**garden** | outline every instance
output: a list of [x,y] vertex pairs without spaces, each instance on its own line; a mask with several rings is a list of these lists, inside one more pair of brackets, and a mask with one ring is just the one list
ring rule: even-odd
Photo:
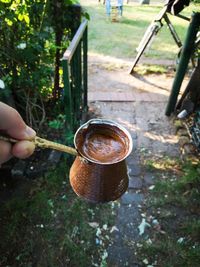
[[[123,16],[116,22],[112,22],[106,15],[105,7],[102,1],[82,0],[78,3],[74,0],[42,1],[0,0],[1,30],[0,100],[17,109],[27,124],[31,126],[41,137],[73,146],[73,132],[67,132],[70,117],[66,110],[63,66],[61,61],[82,21],[88,20],[88,58],[93,58],[96,63],[88,61],[88,76],[104,71],[124,70],[115,63],[100,67],[99,58],[108,57],[121,60],[125,66],[131,65],[136,55],[136,49],[147,27],[160,10],[163,3],[153,0],[150,5],[142,5],[135,1],[124,4]],[[15,267],[50,266],[63,267],[114,266],[109,261],[108,249],[114,242],[113,233],[117,232],[116,220],[121,200],[97,205],[84,201],[73,192],[69,182],[69,173],[74,157],[50,150],[37,148],[35,152],[29,159],[24,160],[12,159],[1,166],[0,173],[0,219],[1,225],[0,266]],[[185,157],[154,157],[152,152],[139,148],[143,170],[152,174],[156,181],[150,190],[141,189],[145,196],[145,203],[140,209],[149,223],[152,217],[159,220],[148,231],[148,235],[136,244],[127,244],[127,248],[134,254],[138,265],[132,265],[128,259],[120,266],[200,266],[200,211],[199,207],[200,193],[200,168],[198,154],[190,154]],[[136,72],[143,77],[148,74],[173,76],[178,49],[168,29],[165,24],[137,65]],[[188,22],[172,15],[170,18],[180,38],[184,41]],[[194,1],[183,11],[184,15],[190,17],[192,11],[200,9],[199,1]],[[88,102],[87,120],[97,116],[92,103]],[[180,122],[175,121],[175,127],[183,129]],[[100,78],[96,83],[103,83]]]

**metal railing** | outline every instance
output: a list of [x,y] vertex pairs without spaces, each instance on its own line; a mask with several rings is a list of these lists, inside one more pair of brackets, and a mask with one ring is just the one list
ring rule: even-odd
[[87,101],[87,52],[88,48],[87,43],[87,29],[88,23],[85,19],[80,25],[68,48],[64,53],[62,60],[63,73],[64,89],[64,102],[66,118],[66,137],[73,135],[76,130],[84,120],[84,116],[87,112],[88,108]]

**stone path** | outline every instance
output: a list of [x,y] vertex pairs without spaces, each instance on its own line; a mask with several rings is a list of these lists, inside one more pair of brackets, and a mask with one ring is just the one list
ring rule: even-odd
[[141,215],[141,207],[145,199],[145,193],[154,182],[154,179],[151,173],[145,172],[141,163],[141,155],[142,151],[149,151],[154,155],[162,156],[166,155],[171,156],[177,156],[179,152],[177,141],[178,142],[172,122],[164,115],[167,99],[173,77],[165,75],[151,75],[139,79],[128,74],[128,65],[119,62],[115,63],[117,68],[108,69],[109,64],[114,63],[106,58],[101,60],[98,64],[94,61],[92,56],[89,56],[89,108],[99,117],[114,120],[126,127],[131,133],[133,140],[133,150],[127,161],[129,173],[129,186],[127,191],[121,198],[119,202],[116,220],[116,229],[113,233],[114,243],[108,248],[108,267],[117,267],[132,266],[130,267],[142,266],[136,261],[135,248],[139,240],[144,237],[139,235],[139,227],[144,215]]

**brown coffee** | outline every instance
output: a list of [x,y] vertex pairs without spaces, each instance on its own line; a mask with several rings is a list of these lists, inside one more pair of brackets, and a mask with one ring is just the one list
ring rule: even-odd
[[87,158],[93,161],[101,163],[114,163],[120,161],[126,155],[128,147],[125,136],[120,130],[113,126],[93,125],[86,130],[82,132],[82,140],[81,145],[78,149],[81,154]]

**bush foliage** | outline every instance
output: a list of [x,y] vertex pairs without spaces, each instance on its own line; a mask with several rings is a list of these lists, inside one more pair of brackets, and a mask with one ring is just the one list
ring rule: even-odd
[[0,79],[5,83],[5,88],[0,90],[0,100],[8,103],[16,107],[20,112],[26,121],[32,126],[37,128],[44,119],[45,115],[44,103],[48,103],[55,102],[60,96],[60,86],[61,82],[59,77],[60,61],[63,52],[66,48],[75,31],[78,27],[80,22],[80,6],[75,5],[76,0],[56,0],[58,1],[48,0],[44,1],[38,0],[0,0],[0,25],[1,29],[0,42]]

